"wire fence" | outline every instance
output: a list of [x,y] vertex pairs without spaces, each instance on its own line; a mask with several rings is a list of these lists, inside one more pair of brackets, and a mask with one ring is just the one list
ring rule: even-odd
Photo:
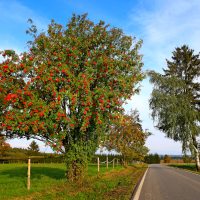
[[[99,163],[106,163],[106,161],[102,162],[99,161]],[[114,159],[115,161],[115,157],[112,161],[108,162],[109,163],[113,162]]]
[[[0,164],[26,164],[29,162],[27,161],[28,162],[22,161],[24,162],[19,162],[13,163],[9,161],[1,161],[0,159]],[[47,162],[43,161],[45,162],[32,162],[32,164],[50,164],[55,163],[59,164],[60,163],[64,163],[62,162],[49,162],[51,163]]]
[[[5,161],[0,160],[0,164],[27,164],[28,163],[28,159],[25,163],[25,161],[23,161],[17,163],[13,163],[7,160],[8,161],[3,160]],[[62,162],[57,162],[59,161],[55,162],[47,162],[43,161],[45,162],[32,162],[32,164],[46,164],[51,163],[49,164],[56,163],[58,164],[59,163],[64,163]],[[132,160],[134,161],[127,161],[127,164],[145,164],[143,162]],[[104,164],[108,161],[100,162],[99,160],[99,163]],[[111,163],[116,159],[115,157],[112,161],[111,161],[107,163]],[[93,163],[97,163],[95,162],[90,162]],[[121,162],[120,162],[121,164],[123,163]]]

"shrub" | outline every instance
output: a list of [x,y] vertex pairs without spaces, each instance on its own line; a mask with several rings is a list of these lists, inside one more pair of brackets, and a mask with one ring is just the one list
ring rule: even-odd
[[164,163],[169,163],[171,159],[167,154],[164,156]]
[[183,156],[183,162],[186,163],[191,163],[192,160],[191,157],[187,156],[189,155],[184,155],[186,156]]

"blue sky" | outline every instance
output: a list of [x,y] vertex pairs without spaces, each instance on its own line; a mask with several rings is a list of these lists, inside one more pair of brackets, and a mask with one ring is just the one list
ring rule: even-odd
[[[189,48],[194,50],[195,55],[200,52],[200,19],[199,15],[200,11],[200,0],[189,1],[181,0],[150,0],[142,0],[138,1],[130,0],[123,1],[119,0],[104,0],[98,1],[88,0],[80,1],[48,0],[37,1],[39,0],[29,1],[4,1],[0,0],[0,25],[1,29],[0,34],[0,51],[7,49],[13,49],[19,55],[28,50],[27,41],[34,40],[34,38],[24,32],[33,24],[27,23],[28,18],[32,19],[38,30],[37,35],[43,31],[47,31],[52,18],[57,23],[65,27],[68,21],[72,17],[72,13],[79,14],[89,13],[87,17],[96,24],[103,20],[106,24],[110,24],[112,29],[114,27],[122,29],[125,34],[129,36],[136,37],[136,43],[142,38],[143,44],[138,54],[143,54],[143,63],[144,61],[143,71],[149,70],[153,70],[164,75],[162,68],[167,69],[167,64],[165,58],[172,62],[172,52],[176,47],[180,47],[186,44]],[[147,129],[155,135],[149,137],[146,142],[146,146],[150,149],[150,153],[167,154],[173,155],[181,154],[182,150],[180,142],[175,142],[171,139],[166,138],[164,133],[154,128],[157,124],[156,120],[154,123],[150,115],[149,102],[153,88],[147,77],[142,83],[136,86],[141,85],[141,90],[139,95],[134,95],[124,107],[126,112],[136,108],[138,109],[142,121],[143,130]],[[7,140],[12,147],[18,147],[27,148],[32,140],[21,139]],[[42,152],[53,152],[49,147],[45,147],[45,144],[36,140],[39,145]],[[0,62],[5,59],[0,55]]]

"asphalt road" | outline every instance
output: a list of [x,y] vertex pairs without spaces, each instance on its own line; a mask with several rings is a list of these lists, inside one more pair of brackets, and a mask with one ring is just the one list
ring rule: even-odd
[[200,175],[198,175],[180,170],[179,169],[175,169],[159,164],[150,164],[143,184],[139,198],[139,200],[196,200],[200,199]]

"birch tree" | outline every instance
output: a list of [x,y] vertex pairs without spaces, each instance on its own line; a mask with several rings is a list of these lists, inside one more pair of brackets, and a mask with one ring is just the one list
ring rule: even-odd
[[156,115],[159,122],[157,126],[155,126],[158,130],[162,131],[167,135],[165,136],[172,139],[175,141],[180,141],[182,144],[182,150],[184,154],[189,150],[194,157],[195,155],[196,169],[198,171],[200,170],[198,145],[197,138],[200,133],[200,128],[198,124],[199,120],[199,109],[195,106],[198,106],[200,102],[196,99],[200,96],[196,93],[200,90],[199,83],[194,83],[193,80],[194,78],[199,76],[199,69],[200,60],[198,59],[199,55],[193,56],[193,50],[189,50],[185,44],[182,48],[176,48],[176,52],[173,52],[174,56],[173,55],[174,62],[170,62],[167,60],[169,70],[164,70],[165,74],[166,75],[162,75],[152,70],[148,72],[150,79],[150,83],[153,83],[155,87],[154,88],[151,97],[149,101],[150,107],[153,111],[151,115],[154,122]]

